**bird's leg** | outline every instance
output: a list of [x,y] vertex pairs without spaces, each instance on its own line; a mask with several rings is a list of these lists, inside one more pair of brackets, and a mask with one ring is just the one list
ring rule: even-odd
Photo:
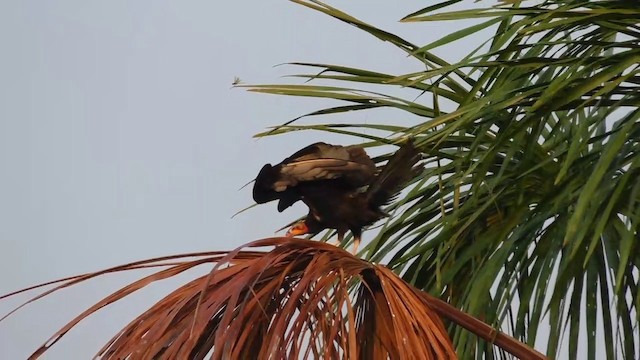
[[355,235],[354,233],[354,241],[353,245],[354,245],[353,249],[352,254],[356,255],[357,254],[359,245],[361,240],[361,236],[359,235]]
[[337,231],[337,240],[335,241],[331,240],[332,245],[339,246],[342,242],[344,238],[344,232],[342,231]]
[[330,239],[332,240],[328,240],[327,243],[332,245],[335,246],[340,246],[341,242],[342,244],[342,239],[344,239],[344,232],[340,231],[338,231],[338,237],[337,239],[333,238]]

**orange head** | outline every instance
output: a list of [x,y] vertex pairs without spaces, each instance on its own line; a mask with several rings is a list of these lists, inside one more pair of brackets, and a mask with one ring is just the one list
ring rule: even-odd
[[305,221],[303,220],[295,224],[287,231],[286,236],[288,237],[292,237],[300,235],[302,235],[310,233],[310,231]]

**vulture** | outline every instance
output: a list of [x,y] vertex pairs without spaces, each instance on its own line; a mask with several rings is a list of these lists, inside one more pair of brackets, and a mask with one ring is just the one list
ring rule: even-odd
[[345,232],[351,231],[354,238],[354,253],[356,253],[359,245],[363,228],[388,215],[381,208],[393,200],[401,190],[404,184],[416,175],[422,169],[413,166],[421,159],[420,152],[416,149],[411,141],[406,141],[381,170],[377,169],[374,163],[362,147],[333,145],[321,142],[310,145],[298,151],[275,166],[268,164],[264,165],[255,180],[253,191],[253,198],[258,204],[278,200],[278,211],[281,212],[300,200],[308,206],[309,212],[306,218],[293,225],[286,234],[291,237],[306,234],[316,234],[325,229],[335,229],[338,234],[338,242],[342,242]]

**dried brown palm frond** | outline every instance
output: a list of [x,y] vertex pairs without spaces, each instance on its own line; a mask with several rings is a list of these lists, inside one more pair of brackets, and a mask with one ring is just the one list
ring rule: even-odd
[[364,261],[339,248],[320,242],[286,238],[272,238],[255,241],[245,246],[250,248],[275,247],[269,251],[249,251],[213,252],[181,255],[148,260],[61,280],[56,287],[33,298],[29,303],[58,290],[107,273],[159,266],[163,269],[125,286],[83,312],[52,336],[31,358],[40,356],[83,319],[105,306],[121,299],[153,282],[174,276],[199,265],[210,263],[215,266],[209,274],[198,277],[174,291],[135,319],[111,339],[96,355],[104,359],[203,358],[210,354],[213,359],[278,358],[314,358],[385,359],[389,358],[452,359],[457,358],[452,344],[438,314],[458,323],[524,359],[543,359],[543,356],[444,303],[410,286],[387,268]]

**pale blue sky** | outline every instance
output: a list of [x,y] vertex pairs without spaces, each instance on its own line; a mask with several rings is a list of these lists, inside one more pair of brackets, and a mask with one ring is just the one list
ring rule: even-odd
[[[289,61],[328,62],[397,73],[422,70],[419,65],[391,46],[336,20],[284,0],[219,2],[207,1],[58,1],[6,1],[0,4],[0,119],[0,294],[38,283],[150,257],[204,250],[227,250],[257,238],[271,236],[274,230],[307,212],[299,205],[279,215],[273,205],[260,206],[231,220],[231,215],[252,203],[250,189],[237,190],[254,177],[264,162],[276,162],[306,144],[317,141],[356,141],[315,132],[255,141],[252,134],[331,103],[323,101],[252,94],[230,86],[235,76],[248,83],[271,83],[299,69],[272,66]],[[37,302],[0,324],[0,359],[24,359],[66,322],[134,276],[117,275],[100,279]],[[47,359],[86,359],[136,315],[178,283],[166,282],[98,313],[72,331],[48,353]],[[421,45],[455,29],[456,24],[399,24],[396,20],[424,5],[424,1],[341,1],[330,3],[382,28],[396,32]],[[387,111],[351,114],[348,120],[380,122],[387,116],[411,120],[409,115]],[[0,314],[4,314],[26,296],[0,302]],[[457,47],[442,56],[455,60],[469,50]]]

